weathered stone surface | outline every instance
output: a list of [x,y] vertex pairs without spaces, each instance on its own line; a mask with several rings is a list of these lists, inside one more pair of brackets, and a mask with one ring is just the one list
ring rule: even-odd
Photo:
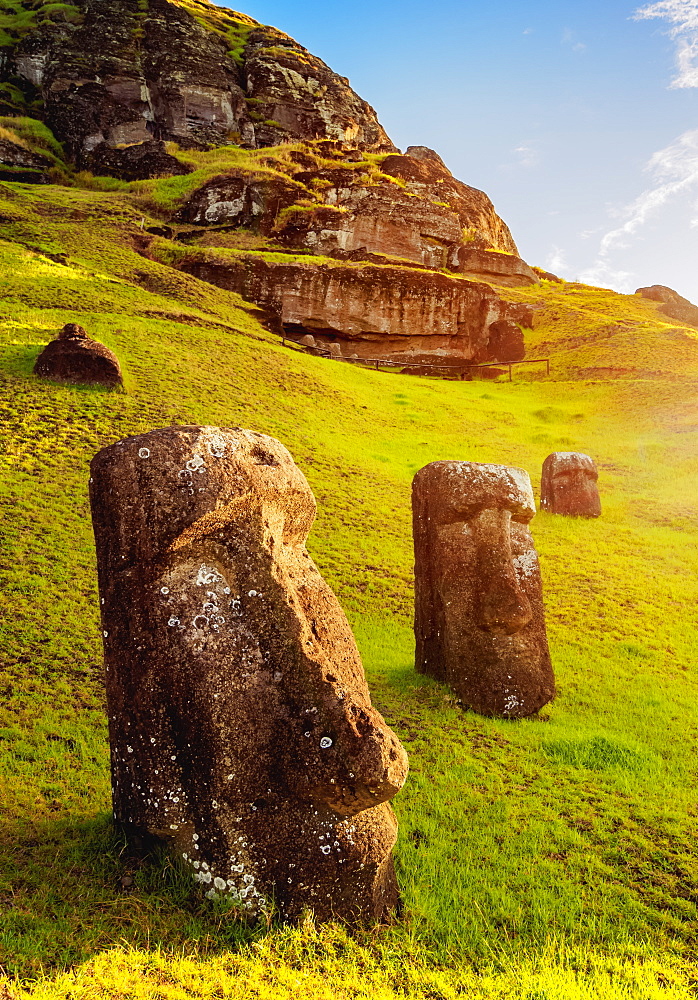
[[291,179],[259,177],[247,171],[231,172],[212,179],[194,192],[177,214],[177,221],[202,225],[218,225],[222,224],[253,229],[264,234],[270,233],[274,227],[279,212],[296,202],[303,193],[301,186]]
[[23,183],[50,183],[49,173],[52,164],[49,159],[27,149],[21,145],[8,139],[0,138],[0,181],[11,181]]
[[[252,228],[275,237],[284,247],[309,249],[322,255],[363,253],[402,258],[430,268],[442,268],[488,276],[504,284],[529,284],[538,281],[532,270],[518,256],[509,230],[497,215],[491,202],[484,194],[456,180],[440,162],[390,154],[382,163],[378,177],[366,168],[350,167],[349,150],[335,147],[324,155],[335,157],[333,164],[320,167],[306,154],[298,158],[303,166],[288,177],[261,177],[248,170],[231,171],[213,179],[192,194],[177,216],[179,221],[200,224],[225,224]],[[465,231],[479,245],[507,252],[498,253],[463,243]],[[324,142],[311,147],[322,156]]]
[[[403,181],[407,192],[424,198],[437,208],[444,204],[456,217],[461,230],[457,243],[461,244],[467,233],[468,247],[486,249],[491,248],[518,256],[518,250],[507,226],[497,214],[489,197],[483,192],[468,185],[454,177],[437,154],[426,147],[409,147],[405,156],[388,156],[381,164],[382,171]],[[415,149],[423,152],[415,156]]]
[[[309,266],[303,264],[268,262],[256,254],[215,255],[194,257],[181,265],[184,270],[204,280],[236,292],[269,311],[278,319],[287,335],[295,338],[310,333],[318,340],[350,342],[342,352],[347,356],[355,352],[361,358],[378,358],[408,362],[437,363],[445,358],[482,361],[510,359],[493,355],[489,343],[492,325],[508,320],[510,307],[487,285],[433,272],[410,269],[347,265]],[[512,353],[512,326],[507,324],[503,338],[501,327],[494,327],[496,350]]]
[[83,156],[83,162],[91,168],[94,173],[102,175],[114,175],[126,180],[135,180],[153,178],[162,176],[185,175],[191,172],[190,168],[167,152],[163,141],[151,139],[142,142],[129,145],[123,148],[113,148],[103,142],[92,154]]
[[378,121],[374,110],[352,90],[347,79],[336,74],[324,63],[287,35],[273,28],[260,26],[250,34],[246,48],[244,69],[248,100],[254,108],[256,145],[261,146],[274,146],[291,136],[308,140],[324,138],[352,143],[370,150],[395,150],[394,146]]
[[465,271],[463,261],[468,257],[470,272],[497,275],[503,283],[531,283],[537,280],[531,270],[516,256],[507,256],[502,262],[500,254],[477,253],[471,244],[464,245],[465,233],[480,246],[516,254],[516,248],[508,228],[497,215],[489,197],[455,179],[438,158],[422,160],[397,154],[386,157],[381,163],[378,179],[365,169],[350,166],[349,152],[345,151],[334,164],[297,171],[293,181],[309,190],[321,190],[322,196],[315,209],[310,211],[306,200],[297,212],[288,212],[275,226],[274,232],[280,242],[289,247],[305,247],[322,254],[361,251],[406,259],[431,268]]
[[598,474],[594,461],[586,454],[570,452],[556,452],[547,456],[543,464],[541,486],[541,507],[551,513],[585,517],[598,517],[601,513],[601,505],[597,482]]
[[[205,148],[233,141],[250,147],[272,145],[288,139],[327,138],[356,141],[371,149],[394,148],[378,122],[374,111],[351,90],[348,83],[291,38],[242,14],[203,1],[187,6],[168,0],[151,0],[144,11],[135,0],[75,0],[78,16],[70,22],[45,20],[9,52],[0,71],[0,79],[10,77],[32,88],[45,107],[42,115],[80,168],[100,167],[121,176],[122,161],[112,152],[156,140],[172,140],[184,147]],[[154,156],[155,177],[160,175],[163,159]],[[139,157],[141,168],[146,166],[147,158]]]
[[120,387],[123,383],[119,362],[115,354],[101,343],[90,338],[84,329],[77,324],[67,324],[56,339],[48,344],[37,358],[33,370],[36,375],[56,381],[72,384],[101,385],[110,388]]
[[538,558],[528,525],[536,511],[528,474],[519,468],[454,461],[437,461],[421,469],[413,480],[413,514],[415,557],[415,613],[416,669],[450,685],[465,705],[482,714],[514,718],[532,715],[555,696],[555,687],[546,634]]
[[315,500],[304,477],[280,442],[248,430],[173,426],[128,439],[100,451],[91,464],[91,495],[103,623],[115,818],[129,834],[159,838],[211,896],[230,898],[253,912],[266,909],[273,896],[283,917],[295,918],[307,907],[320,919],[380,919],[397,901],[391,855],[397,824],[388,802],[403,784],[408,767],[403,748],[371,703],[359,655],[346,617],[308,555],[304,544],[315,515]]
[[542,268],[535,266],[532,269],[539,279],[557,283],[563,283],[563,279],[556,275]]
[[647,299],[661,303],[660,312],[675,320],[691,325],[698,326],[698,307],[669,287],[660,285],[655,285],[637,289],[636,293]]
[[487,354],[493,361],[510,362],[522,360],[525,356],[525,349],[523,332],[518,324],[510,319],[503,319],[490,324],[487,350]]
[[461,273],[483,277],[505,286],[516,286],[537,284],[539,280],[533,269],[520,258],[513,254],[497,252],[465,246],[458,249],[458,269]]

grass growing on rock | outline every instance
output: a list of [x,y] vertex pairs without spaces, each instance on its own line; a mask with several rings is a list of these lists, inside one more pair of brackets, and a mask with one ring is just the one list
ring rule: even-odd
[[[68,998],[444,998],[552,1000],[687,1000],[694,995],[698,908],[695,793],[698,730],[695,613],[698,588],[696,343],[691,332],[663,322],[650,303],[567,284],[506,291],[540,308],[529,352],[549,351],[554,360],[551,380],[519,376],[513,384],[450,383],[377,372],[284,350],[241,299],[154,261],[140,227],[142,210],[127,193],[0,184],[1,580],[0,685],[0,995],[45,1000]],[[189,422],[249,427],[278,437],[288,446],[316,492],[319,510],[309,549],[352,618],[375,702],[411,754],[411,778],[394,803],[401,824],[396,859],[405,912],[390,926],[351,933],[338,926],[248,927],[198,897],[164,861],[135,869],[133,888],[122,891],[123,845],[110,827],[108,758],[93,544],[87,498],[88,462],[97,449],[128,434]],[[460,709],[448,689],[414,673],[411,634],[410,482],[419,467],[441,457],[513,464],[529,469],[537,490],[544,456],[556,449],[589,451],[599,462],[604,514],[594,523],[539,514],[531,525],[542,561],[549,632],[560,695],[538,718],[517,723],[486,719]],[[40,382],[30,373],[39,350],[68,321],[79,322],[118,354],[124,369],[126,394]],[[583,370],[627,368],[622,378],[579,375]]]

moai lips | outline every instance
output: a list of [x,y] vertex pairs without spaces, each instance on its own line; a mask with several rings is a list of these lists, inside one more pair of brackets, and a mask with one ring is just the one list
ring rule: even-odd
[[227,897],[254,912],[268,909],[272,897],[284,917],[295,918],[307,907],[320,919],[335,917],[349,921],[379,919],[398,901],[391,854],[398,828],[389,801],[404,783],[408,763],[402,746],[372,705],[362,666],[347,619],[303,546],[315,515],[315,500],[304,477],[280,442],[250,431],[176,426],[127,439],[101,451],[92,462],[91,496],[103,621],[115,818],[128,832],[163,839],[211,896]]
[[541,486],[541,507],[551,513],[592,518],[599,517],[601,513],[601,505],[597,482],[598,474],[594,461],[586,454],[570,452],[556,452],[549,455],[543,463]]
[[465,705],[484,715],[517,718],[532,715],[555,696],[555,685],[547,642],[538,559],[528,525],[536,511],[528,473],[518,468],[454,461],[437,461],[421,469],[413,480],[413,516],[415,555],[415,611],[416,669],[450,685]]

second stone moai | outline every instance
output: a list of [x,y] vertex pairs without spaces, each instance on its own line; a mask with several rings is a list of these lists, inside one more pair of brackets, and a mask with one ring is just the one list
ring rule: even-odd
[[402,746],[371,703],[360,658],[346,617],[304,548],[316,509],[311,489],[280,442],[252,431],[173,426],[122,441],[99,452],[92,462],[90,488],[96,543],[104,641],[115,819],[129,834],[163,841],[211,897],[228,899],[254,913],[276,907],[283,917],[293,918],[310,909],[319,920],[334,917],[349,921],[381,919],[398,899],[391,854],[396,838],[396,820],[388,802],[404,783],[408,763]]
[[601,505],[598,487],[598,472],[594,462],[587,454],[570,452],[556,452],[547,456],[543,464],[541,484],[541,507],[550,513],[593,518],[599,517],[601,513]]
[[415,560],[415,629],[417,670],[449,684],[465,705],[484,715],[514,718],[532,715],[554,697],[555,687],[546,634],[538,558],[528,526],[536,511],[529,475],[523,470],[511,467],[455,461],[437,461],[421,469],[413,480],[413,513]]

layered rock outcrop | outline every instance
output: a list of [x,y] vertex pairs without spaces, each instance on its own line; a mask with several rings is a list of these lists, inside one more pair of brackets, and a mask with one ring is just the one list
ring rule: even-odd
[[274,163],[287,176],[261,177],[250,169],[232,170],[208,182],[195,192],[179,213],[179,221],[202,225],[211,224],[250,227],[274,236],[284,248],[303,248],[324,255],[339,251],[350,253],[359,250],[406,259],[433,268],[485,275],[503,284],[532,284],[539,279],[520,258],[509,229],[496,213],[487,195],[455,179],[438,157],[389,154],[377,163],[366,160],[361,151],[352,147],[320,143],[312,151],[296,157],[296,163]]
[[523,338],[517,322],[528,321],[526,307],[506,303],[489,285],[424,270],[391,266],[326,264],[318,266],[297,261],[267,260],[261,255],[218,252],[193,256],[181,265],[185,271],[211,283],[236,292],[266,309],[287,336],[299,340],[309,333],[325,345],[339,344],[339,354],[412,363],[439,363],[446,359],[469,361],[514,361],[523,357]]
[[[371,107],[352,90],[348,82],[288,36],[239,13],[199,0],[77,0],[72,4],[37,7],[33,0],[18,0],[18,16],[5,27],[13,39],[0,58],[0,79],[51,127],[73,167],[133,180],[188,173],[207,161],[186,154],[226,145],[237,147],[234,155],[215,154],[215,162],[230,162],[230,168],[208,178],[168,213],[159,232],[188,243],[249,248],[251,241],[288,259],[185,260],[183,265],[198,276],[235,290],[267,310],[289,335],[317,334],[341,353],[409,361],[514,361],[525,355],[522,327],[531,321],[525,310],[517,310],[481,281],[501,286],[528,285],[539,278],[519,256],[511,233],[486,194],[456,179],[433,149],[415,144],[403,154],[392,144]],[[37,162],[18,163],[24,154],[13,147],[4,151],[6,162],[30,173]],[[477,285],[454,281],[455,275],[479,280]],[[345,269],[328,265],[328,258],[346,262]],[[309,258],[301,267],[299,253]]]
[[637,289],[636,293],[647,299],[660,303],[659,311],[672,319],[698,327],[698,307],[669,287],[660,285],[654,285]]

